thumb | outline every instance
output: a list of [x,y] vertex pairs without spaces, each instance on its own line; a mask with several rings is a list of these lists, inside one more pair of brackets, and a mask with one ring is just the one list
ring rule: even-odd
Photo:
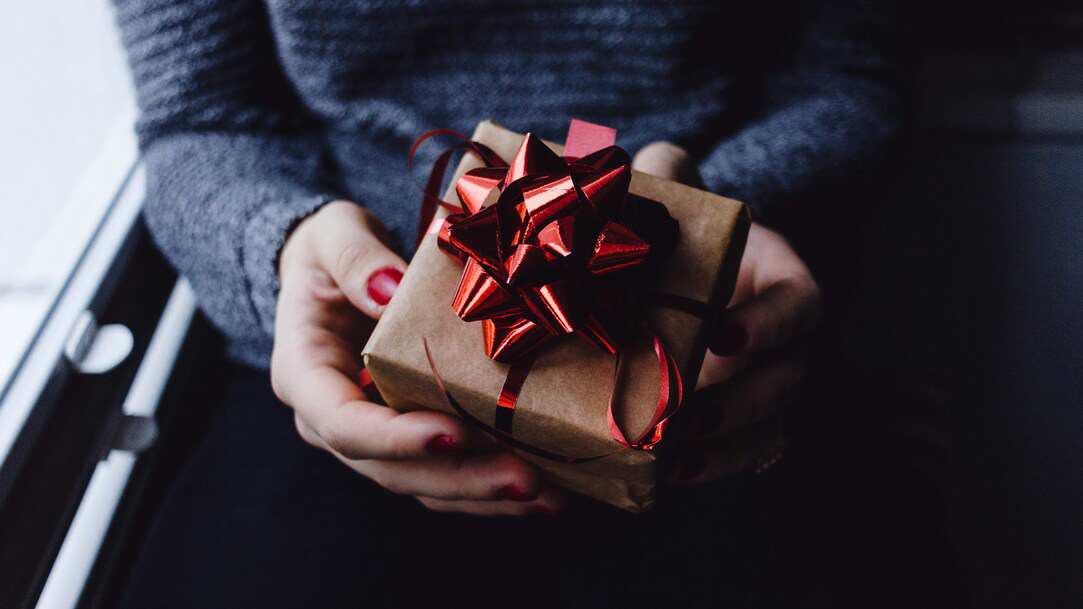
[[354,306],[373,319],[379,319],[397,288],[407,266],[405,262],[387,246],[383,238],[387,232],[377,218],[356,204],[345,202],[333,202],[316,213],[323,214],[320,223],[311,234],[319,263]]
[[690,154],[681,147],[667,141],[657,141],[646,145],[637,152],[632,161],[632,169],[696,187],[702,187],[702,182],[695,164]]

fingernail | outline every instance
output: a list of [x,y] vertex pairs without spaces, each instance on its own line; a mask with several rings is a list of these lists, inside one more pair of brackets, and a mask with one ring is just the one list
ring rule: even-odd
[[496,494],[502,499],[517,501],[529,501],[533,499],[522,487],[514,484],[510,484],[499,488]]
[[749,333],[742,323],[730,323],[724,330],[722,335],[716,345],[716,352],[730,354],[739,352],[746,347],[749,341]]
[[553,516],[556,512],[551,508],[547,506],[543,505],[535,505],[528,507],[527,512],[532,515]]
[[686,457],[678,472],[677,480],[682,482],[691,480],[696,478],[703,474],[706,468],[706,464],[702,456],[696,453],[692,453]]
[[386,267],[375,272],[370,276],[367,287],[369,297],[377,304],[382,306],[389,303],[398,286],[404,274],[400,270],[390,267]]
[[426,443],[425,448],[430,454],[441,455],[454,454],[462,452],[463,447],[456,439],[449,435],[442,434],[433,438]]

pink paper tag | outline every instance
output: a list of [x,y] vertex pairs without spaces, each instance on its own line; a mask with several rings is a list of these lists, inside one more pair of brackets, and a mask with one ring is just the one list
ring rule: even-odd
[[564,153],[565,157],[580,158],[592,153],[615,144],[617,129],[603,126],[573,118],[570,123]]

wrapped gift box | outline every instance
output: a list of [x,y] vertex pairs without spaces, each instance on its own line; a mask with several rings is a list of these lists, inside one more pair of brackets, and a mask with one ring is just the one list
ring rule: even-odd
[[[615,357],[571,333],[544,343],[522,386],[515,412],[513,434],[516,441],[570,458],[602,456],[573,464],[510,448],[540,468],[548,478],[572,490],[634,512],[650,507],[673,435],[671,431],[650,451],[623,447],[611,437],[607,412],[611,396],[615,395],[614,420],[630,439],[650,424],[659,399],[659,361],[648,335],[625,348],[617,379]],[[362,352],[365,366],[388,405],[399,410],[426,408],[455,412],[438,383],[426,352],[426,344],[447,390],[467,413],[489,426],[494,423],[497,399],[508,376],[509,366],[489,359],[483,346],[481,322],[464,322],[451,307],[463,272],[463,265],[439,249],[436,234],[428,234],[421,242],[395,295]],[[644,306],[646,324],[667,347],[689,392],[694,386],[706,349],[711,320],[702,311],[715,315],[730,299],[750,223],[750,211],[739,202],[639,172],[632,172],[629,193],[664,204],[680,227],[676,245],[669,257],[645,270],[636,287],[644,294],[671,294],[706,306],[697,314],[664,304]],[[472,137],[504,159],[513,159],[525,137],[486,120],[479,125]],[[482,164],[474,156],[465,154],[444,200],[460,204],[454,188],[459,177]],[[560,155],[564,147],[545,143]]]

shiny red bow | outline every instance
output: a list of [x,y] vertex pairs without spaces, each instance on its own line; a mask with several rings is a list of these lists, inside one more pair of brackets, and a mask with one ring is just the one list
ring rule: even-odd
[[523,357],[551,338],[574,332],[613,355],[635,330],[634,300],[629,293],[629,281],[648,258],[660,257],[671,251],[676,239],[677,224],[662,204],[628,194],[631,173],[628,153],[613,145],[576,160],[559,157],[534,135],[527,135],[509,167],[488,154],[490,166],[471,170],[455,183],[463,210],[446,218],[438,233],[442,249],[464,263],[464,271],[452,306],[464,321],[482,321],[486,354],[495,361],[510,362]]
[[[550,338],[576,333],[616,357],[615,384],[623,347],[641,333],[651,338],[659,365],[659,391],[653,417],[644,431],[629,440],[617,425],[613,414],[616,386],[607,411],[610,436],[625,448],[650,451],[662,438],[670,418],[682,402],[683,386],[674,358],[643,321],[635,276],[647,260],[667,256],[676,244],[678,224],[662,204],[630,194],[630,159],[624,150],[612,145],[580,158],[560,157],[535,136],[527,135],[510,165],[487,147],[451,130],[433,130],[420,137],[410,150],[410,165],[421,142],[438,135],[454,135],[464,143],[437,156],[425,188],[419,227],[419,242],[426,232],[437,232],[440,248],[465,266],[453,303],[454,310],[465,321],[482,321],[486,354],[494,360],[511,364],[498,399],[492,427],[463,408],[448,390],[423,340],[434,378],[457,414],[515,447],[544,458],[567,463],[580,463],[608,456],[570,457],[522,442],[512,436],[512,420],[518,398],[533,361],[532,353]],[[459,149],[467,149],[486,165],[465,173],[455,184],[461,207],[442,201],[437,195],[450,158]],[[581,134],[605,128],[573,120]],[[438,205],[452,213],[442,220],[431,222]],[[574,140],[575,147],[584,147],[587,138]],[[671,296],[662,301],[684,300]]]

